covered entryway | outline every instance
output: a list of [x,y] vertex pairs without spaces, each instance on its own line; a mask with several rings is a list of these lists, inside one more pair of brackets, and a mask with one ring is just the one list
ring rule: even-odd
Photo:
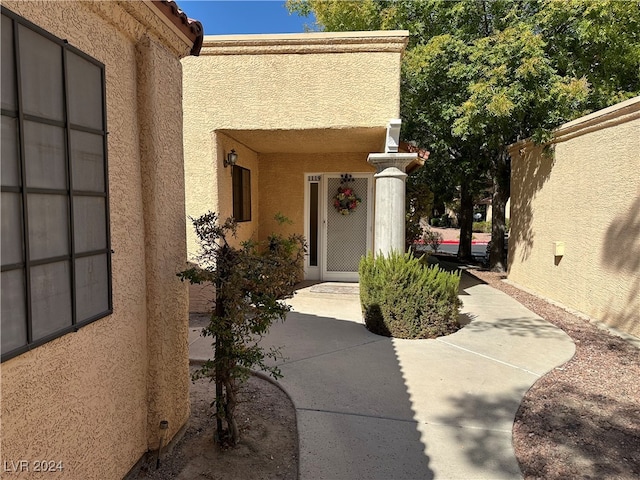
[[[366,173],[343,173],[305,173],[305,236],[308,242],[309,251],[305,263],[305,279],[329,281],[357,281],[359,261],[372,247],[373,191],[373,175]],[[351,192],[351,197],[357,199],[345,208],[336,203],[340,190]],[[342,201],[342,206],[349,202]]]
[[[187,217],[196,217],[213,210],[223,219],[242,211],[233,244],[239,245],[244,241],[265,241],[272,235],[305,235],[310,247],[305,273],[308,278],[336,281],[356,281],[359,261],[368,252],[399,244],[403,249],[403,237],[404,213],[392,216],[397,224],[378,246],[378,230],[374,212],[379,210],[378,192],[384,193],[383,213],[404,203],[403,174],[390,176],[368,160],[372,152],[397,152],[399,128],[400,82],[401,57],[409,38],[408,31],[382,31],[378,32],[325,32],[298,34],[205,37],[200,57],[183,61],[184,109],[185,204]],[[344,173],[351,175],[349,183],[361,201],[345,215],[332,205]],[[197,262],[199,248],[192,227],[187,225],[187,240],[189,259]],[[194,307],[196,293],[192,292],[191,311],[201,311]],[[231,166],[227,159],[232,152],[236,163]],[[233,174],[242,168],[242,181]],[[199,296],[205,309],[206,296]],[[389,184],[398,180],[398,189]]]

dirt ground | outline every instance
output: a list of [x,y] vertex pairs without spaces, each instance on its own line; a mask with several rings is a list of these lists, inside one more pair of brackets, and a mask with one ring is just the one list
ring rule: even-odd
[[137,479],[176,480],[264,480],[271,479],[296,480],[298,473],[298,445],[295,409],[287,395],[271,382],[258,377],[251,377],[240,392],[240,403],[237,408],[237,416],[241,431],[241,442],[234,448],[222,450],[214,444],[215,419],[211,415],[210,404],[214,397],[215,385],[204,378],[191,384],[190,394],[191,402],[191,415],[185,436],[161,459],[160,468],[156,470],[156,458],[143,466]]

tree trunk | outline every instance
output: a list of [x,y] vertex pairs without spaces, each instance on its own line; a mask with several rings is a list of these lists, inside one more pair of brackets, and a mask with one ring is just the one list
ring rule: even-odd
[[229,435],[229,444],[233,446],[237,445],[239,438],[239,431],[235,417],[235,411],[237,404],[236,394],[237,392],[237,386],[235,381],[236,380],[230,377],[225,383],[226,397],[225,414]]
[[[216,415],[216,432],[213,439],[219,444],[223,444],[225,440],[225,434],[223,424],[224,409],[225,405],[224,392],[224,379],[226,376],[223,361],[226,357],[226,350],[228,347],[225,341],[219,333],[215,339],[214,362],[215,387],[216,393],[215,401]],[[227,278],[227,258],[228,248],[225,244],[219,257],[219,262],[220,274],[216,283],[216,293],[215,315],[219,321],[226,318],[226,314],[224,306],[224,299],[223,278]]]
[[472,259],[472,239],[473,217],[473,199],[468,181],[464,179],[461,185],[460,223],[460,241],[457,255],[459,259],[467,261]]
[[492,198],[492,232],[490,256],[489,260],[491,270],[497,272],[505,272],[507,268],[506,247],[505,239],[506,227],[505,215],[506,211],[506,203],[510,195],[510,160],[507,150],[503,149],[494,162],[492,176],[494,191]]
[[[216,417],[216,431],[214,435],[214,441],[220,445],[223,441],[223,425],[222,421],[221,408],[223,404],[223,391],[222,370],[221,359],[223,355],[223,347],[220,335],[216,335],[215,341],[214,358],[215,399]],[[220,284],[216,285],[216,308],[215,315],[218,319],[223,318],[224,312]]]

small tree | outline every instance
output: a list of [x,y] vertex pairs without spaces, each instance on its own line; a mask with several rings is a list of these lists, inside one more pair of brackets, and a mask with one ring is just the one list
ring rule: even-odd
[[[216,441],[222,445],[236,445],[239,440],[239,431],[234,415],[239,387],[249,377],[251,368],[257,367],[268,372],[275,378],[280,378],[279,368],[265,365],[265,358],[279,358],[279,351],[273,348],[266,352],[258,343],[275,320],[284,320],[290,308],[283,300],[292,297],[295,284],[302,273],[305,245],[302,235],[291,235],[286,238],[276,234],[269,236],[265,244],[249,241],[242,243],[241,248],[231,247],[228,242],[229,235],[235,236],[237,223],[231,218],[220,224],[216,214],[210,212],[192,221],[202,250],[198,258],[199,265],[177,273],[180,278],[194,284],[210,282],[216,286],[214,306],[209,325],[203,329],[202,335],[213,337],[214,357],[194,373],[193,380],[208,376],[216,385],[215,399],[211,404],[215,407],[217,428]],[[282,224],[286,219],[279,215],[275,218]]]
[[424,232],[422,238],[425,245],[429,245],[432,249],[434,253],[437,253],[443,241],[443,237],[441,233],[434,231],[429,227],[427,227]]

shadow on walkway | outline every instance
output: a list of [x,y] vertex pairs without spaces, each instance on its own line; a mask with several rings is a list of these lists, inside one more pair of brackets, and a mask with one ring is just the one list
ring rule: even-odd
[[[454,334],[429,340],[405,340],[378,336],[368,331],[363,324],[358,295],[352,293],[354,285],[325,284],[301,288],[290,302],[293,308],[284,323],[275,324],[262,342],[262,347],[281,347],[285,360],[277,362],[284,377],[279,381],[291,397],[296,408],[300,443],[300,480],[312,480],[472,478],[477,479],[509,479],[522,477],[513,451],[511,430],[519,403],[532,384],[552,368],[569,360],[574,352],[574,345],[568,336],[525,308],[510,297],[463,273],[461,285],[462,315],[469,324]],[[192,360],[200,345],[200,340],[194,338],[191,346]]]
[[286,360],[279,362],[283,377],[280,382],[293,399],[297,410],[300,442],[300,479],[430,479],[434,478],[417,423],[392,340],[369,333],[362,324],[327,317],[291,312],[284,325],[273,325],[271,334],[264,339],[264,346],[282,346]]

